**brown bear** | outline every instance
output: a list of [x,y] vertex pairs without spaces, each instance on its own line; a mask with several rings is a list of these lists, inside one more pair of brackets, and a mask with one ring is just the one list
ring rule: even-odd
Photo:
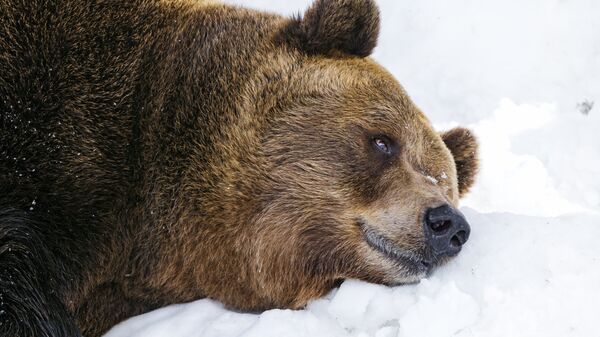
[[378,10],[373,0],[318,0],[301,16],[291,18],[210,2],[181,0],[0,0],[0,336],[98,336],[121,320],[165,305],[207,297],[219,300],[230,308],[253,311],[271,308],[300,308],[348,277],[390,285],[415,282],[458,252],[469,236],[469,225],[455,207],[473,182],[477,165],[476,142],[470,131],[460,128],[438,134],[393,77],[369,57],[376,44],[379,27]]

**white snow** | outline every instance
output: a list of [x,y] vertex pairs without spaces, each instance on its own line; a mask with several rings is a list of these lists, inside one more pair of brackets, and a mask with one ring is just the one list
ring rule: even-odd
[[439,181],[434,177],[427,175],[424,177],[430,182],[435,185],[437,185]]
[[[324,298],[313,302],[304,310],[270,310],[258,315],[227,311],[217,302],[205,300],[171,306],[133,318],[117,326],[104,337],[287,336],[369,336],[382,337],[499,336],[590,337],[599,336],[600,294],[600,56],[600,0],[507,0],[501,1],[441,0],[401,1],[379,1],[382,14],[382,35],[374,56],[395,75],[440,131],[459,124],[471,127],[480,139],[482,166],[477,185],[463,202],[463,211],[472,225],[471,238],[458,257],[418,284],[394,288],[348,280]],[[234,3],[291,14],[303,10],[311,1],[229,0]]]

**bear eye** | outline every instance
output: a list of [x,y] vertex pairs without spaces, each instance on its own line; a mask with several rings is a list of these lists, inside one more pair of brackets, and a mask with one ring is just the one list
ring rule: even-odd
[[393,151],[392,150],[392,145],[390,140],[387,136],[381,135],[377,135],[379,136],[374,136],[372,139],[372,143],[375,149],[387,155],[391,155]]

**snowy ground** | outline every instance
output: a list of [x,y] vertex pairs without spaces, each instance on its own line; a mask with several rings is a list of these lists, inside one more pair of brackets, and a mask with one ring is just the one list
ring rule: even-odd
[[[600,50],[600,1],[591,0],[401,1],[379,1],[382,12],[382,35],[374,56],[397,77],[438,128],[444,129],[457,124],[470,126],[480,137],[483,167],[476,187],[463,203],[463,211],[472,223],[471,237],[460,256],[419,284],[392,288],[350,280],[325,298],[315,301],[302,311],[272,310],[258,315],[229,312],[215,301],[205,300],[167,307],[129,320],[115,327],[105,337],[288,336],[374,336],[380,337],[503,336],[572,336],[591,337],[600,336],[598,317],[600,313]],[[289,14],[302,10],[310,1],[229,0],[233,2]],[[596,102],[597,106],[586,112],[583,102]]]

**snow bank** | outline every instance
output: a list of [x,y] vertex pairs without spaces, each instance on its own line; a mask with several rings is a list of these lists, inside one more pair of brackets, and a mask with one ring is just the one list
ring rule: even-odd
[[[516,104],[508,99],[503,99],[491,117],[468,126],[478,135],[481,147],[481,160],[482,168],[476,185],[463,204],[484,212],[499,211],[527,215],[552,216],[574,212],[587,212],[600,209],[600,137],[596,134],[600,129],[600,114],[588,115],[564,112],[560,114],[554,104]],[[456,123],[452,123],[442,128],[448,128]]]
[[[388,0],[378,1],[382,10],[382,35],[374,56],[396,75],[440,130],[458,124],[470,126],[480,138],[482,167],[477,185],[463,203],[463,211],[472,224],[471,237],[460,256],[418,284],[391,288],[349,279],[326,297],[313,302],[304,310],[271,310],[258,315],[227,311],[217,302],[206,300],[172,306],[133,318],[115,327],[104,337],[278,336],[373,336],[378,337],[505,336],[599,336],[598,309],[600,302],[600,137],[600,2],[592,0],[470,1],[429,0],[414,2]],[[303,10],[311,1],[228,0],[287,14]],[[586,100],[596,102],[596,107],[588,111],[576,105]]]

